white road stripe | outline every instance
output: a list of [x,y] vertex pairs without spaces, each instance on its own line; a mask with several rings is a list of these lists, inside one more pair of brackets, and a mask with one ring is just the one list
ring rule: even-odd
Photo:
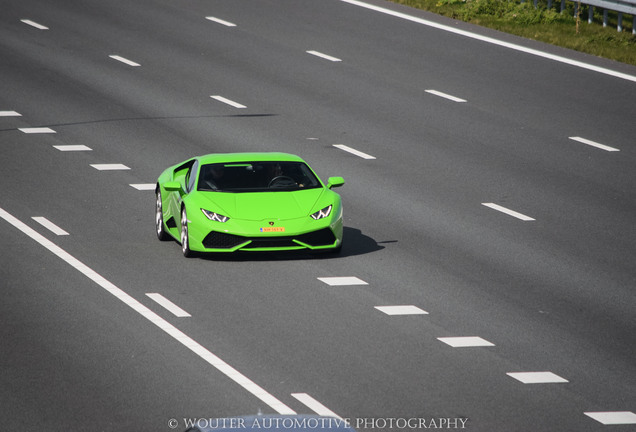
[[15,111],[0,111],[0,117],[8,117],[17,116],[21,116],[21,114]]
[[377,158],[375,157],[345,145],[341,144],[333,144],[333,146],[342,150],[350,153],[360,157],[364,159],[372,160]]
[[224,374],[279,413],[284,415],[297,413],[287,406],[204,347],[125,292],[110,282],[64,250],[4,210],[0,207],[0,217],[70,265],[88,278],[123,302],[152,323],[196,354],[212,366]]
[[570,140],[573,140],[591,146],[611,152],[615,152],[620,151],[619,149],[602,144],[583,138],[579,137],[569,137]]
[[206,19],[223,25],[229,27],[236,27],[236,24],[211,16],[207,16]]
[[413,305],[397,305],[395,306],[375,306],[374,308],[388,315],[406,315],[429,314],[420,308]]
[[620,424],[636,424],[636,413],[629,411],[609,411],[605,412],[584,412],[584,414],[605,425]]
[[96,169],[101,171],[108,170],[130,170],[130,168],[122,164],[91,164],[90,166]]
[[66,152],[73,151],[92,151],[92,149],[84,145],[54,145],[53,147],[60,151]]
[[133,61],[126,58],[122,57],[118,55],[109,55],[109,57],[113,59],[126,64],[130,66],[137,67],[141,66],[141,65]]
[[522,52],[544,58],[581,68],[593,71],[626,80],[636,82],[636,76],[623,73],[578,61],[530,48],[474,33],[438,23],[370,4],[365,3],[357,0],[340,0],[346,3],[362,7],[382,13],[431,27],[477,40]]
[[338,286],[359,285],[368,285],[368,283],[356,277],[319,277],[317,279],[331,286]]
[[237,108],[242,109],[247,108],[247,107],[243,105],[226,98],[222,96],[216,95],[211,95],[210,97],[216,100],[234,107]]
[[340,419],[341,417],[308,394],[306,393],[292,393],[291,396],[292,396],[301,402],[317,414],[321,416],[326,416],[338,418]]
[[342,61],[341,59],[322,53],[317,51],[311,50],[309,51],[305,51],[309,54],[334,62],[338,62]]
[[157,184],[151,183],[147,184],[130,184],[130,186],[138,190],[154,190]]
[[425,90],[425,92],[444,98],[448,99],[455,102],[461,102],[459,103],[468,102],[464,99],[463,99],[441,92],[436,90],[428,89],[430,90]]
[[550,383],[567,383],[567,380],[551,372],[511,372],[506,374],[507,375],[525,384]]
[[39,134],[52,133],[56,133],[53,129],[46,127],[35,127],[33,128],[19,128],[20,131],[27,134]]
[[21,22],[41,30],[48,30],[49,28],[43,25],[28,19],[21,19]]
[[158,293],[146,293],[146,297],[147,296],[160,305],[169,311],[177,317],[191,317],[191,315],[187,312],[166,298],[162,295]]
[[514,217],[524,221],[534,221],[535,219],[525,215],[493,203],[482,203],[482,205]]
[[59,236],[62,235],[69,235],[69,233],[59,227],[44,217],[32,217],[32,219],[40,224],[55,234]]
[[480,337],[442,337],[437,339],[453,347],[475,347],[490,346],[494,346],[494,344]]

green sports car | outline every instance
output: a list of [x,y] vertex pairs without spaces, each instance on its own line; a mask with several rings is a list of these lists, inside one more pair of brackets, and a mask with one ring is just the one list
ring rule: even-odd
[[183,253],[187,258],[197,252],[276,251],[307,249],[338,252],[342,246],[343,222],[341,197],[331,189],[344,185],[343,177],[330,177],[326,186],[300,157],[285,153],[239,153],[211,154],[193,158],[168,168],[159,176],[156,187],[156,234],[160,240],[175,239],[181,243]]

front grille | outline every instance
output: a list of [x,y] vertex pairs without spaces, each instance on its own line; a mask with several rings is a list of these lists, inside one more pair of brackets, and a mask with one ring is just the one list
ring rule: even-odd
[[336,240],[335,236],[332,231],[328,228],[324,228],[324,229],[304,234],[297,237],[297,240],[312,246],[324,246],[333,244]]
[[296,243],[295,243],[291,237],[280,237],[276,238],[251,238],[252,242],[245,247],[250,249],[255,248],[273,248],[293,246],[300,246]]
[[329,228],[325,228],[321,230],[304,234],[297,236],[248,237],[212,231],[208,234],[202,242],[205,248],[214,249],[229,249],[250,241],[245,249],[290,247],[299,246],[294,239],[311,246],[325,246],[333,244],[336,240],[335,236]]
[[229,249],[244,243],[249,240],[248,238],[241,236],[224,233],[221,232],[211,231],[205,238],[202,242],[205,248],[220,249]]

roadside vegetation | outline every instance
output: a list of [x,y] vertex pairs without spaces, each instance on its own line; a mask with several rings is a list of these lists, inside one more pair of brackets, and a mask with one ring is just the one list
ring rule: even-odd
[[566,9],[560,13],[560,1],[554,0],[551,9],[547,9],[547,0],[539,0],[536,9],[533,0],[527,0],[523,3],[518,0],[390,0],[396,3],[402,4],[432,12],[455,19],[567,48],[629,64],[636,65],[636,35],[632,35],[632,15],[623,14],[622,32],[617,31],[618,13],[608,10],[608,26],[603,28],[603,9],[594,8],[593,22],[588,25],[588,6],[583,4],[578,8],[579,14],[575,16],[575,3],[570,1],[566,2]]

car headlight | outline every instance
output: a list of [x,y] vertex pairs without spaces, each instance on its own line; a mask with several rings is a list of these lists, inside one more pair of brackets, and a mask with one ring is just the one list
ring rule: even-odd
[[332,205],[330,205],[310,215],[314,220],[318,220],[329,216],[331,212],[332,208]]
[[224,223],[228,221],[229,217],[213,212],[203,209],[201,209],[201,210],[207,218],[213,221],[221,222]]

